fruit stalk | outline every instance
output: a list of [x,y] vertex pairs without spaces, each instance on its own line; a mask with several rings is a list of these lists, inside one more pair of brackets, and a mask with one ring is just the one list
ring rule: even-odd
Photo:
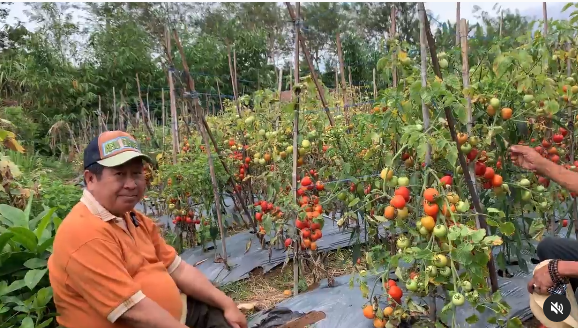
[[[468,189],[480,224],[480,228],[484,229],[489,232],[489,231],[477,190],[472,182],[472,178],[468,169],[468,165],[457,141],[457,133],[455,127],[455,119],[451,110],[449,107],[445,106],[444,111],[452,139],[455,142],[458,149],[458,159],[464,175]],[[443,79],[437,57],[436,45],[430,27],[428,20],[426,15],[424,20],[425,24],[426,34],[431,55],[434,73],[441,79]],[[490,258],[487,264],[490,278],[490,284],[493,292],[496,292],[499,288],[497,277],[497,273],[492,253],[490,253]]]

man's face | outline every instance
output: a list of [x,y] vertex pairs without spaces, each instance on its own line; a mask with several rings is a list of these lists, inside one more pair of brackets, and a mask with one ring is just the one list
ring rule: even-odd
[[146,182],[143,172],[143,162],[141,158],[136,158],[120,166],[114,167],[105,167],[99,180],[98,178],[88,170],[84,172],[87,188],[95,198],[103,207],[116,216],[121,216],[126,212],[132,210],[137,203],[143,198],[146,186]]

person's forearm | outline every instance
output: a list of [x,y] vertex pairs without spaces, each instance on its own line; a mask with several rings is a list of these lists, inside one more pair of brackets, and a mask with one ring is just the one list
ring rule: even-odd
[[196,299],[223,310],[228,307],[236,307],[236,305],[232,299],[213,285],[200,270],[188,264],[183,261],[177,270],[173,273],[173,277],[178,287],[183,293]]
[[574,261],[559,261],[558,264],[558,272],[561,277],[576,278],[578,278],[578,262]]
[[183,324],[178,320],[171,316],[169,312],[164,309],[152,300],[146,297],[123,314],[119,319],[119,321],[125,323],[130,326],[136,328],[187,328],[187,326]]
[[578,193],[578,173],[567,169],[562,166],[555,163],[549,160],[544,158],[542,162],[538,166],[538,173],[547,177],[555,182],[565,189],[571,192]]

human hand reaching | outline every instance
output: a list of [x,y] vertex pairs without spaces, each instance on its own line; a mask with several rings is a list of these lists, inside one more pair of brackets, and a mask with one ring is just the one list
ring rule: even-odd
[[543,166],[544,161],[547,161],[534,149],[528,146],[515,145],[510,147],[510,157],[513,163],[517,166],[533,172],[539,171]]

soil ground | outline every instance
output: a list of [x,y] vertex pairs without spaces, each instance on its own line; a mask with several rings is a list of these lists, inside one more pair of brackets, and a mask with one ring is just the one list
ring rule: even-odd
[[[293,288],[293,266],[290,260],[287,265],[278,267],[265,274],[261,268],[257,268],[250,274],[250,278],[240,281],[222,286],[221,289],[239,303],[252,303],[255,307],[255,311],[269,309],[292,295],[285,295],[284,292],[288,290],[292,292]],[[352,251],[347,249],[343,249],[328,253],[325,263],[325,268],[329,277],[337,277],[353,273],[354,269],[352,265]],[[300,292],[305,292],[313,289],[317,287],[321,279],[327,278],[327,275],[320,274],[315,281],[313,272],[306,265],[304,275],[299,285]]]

